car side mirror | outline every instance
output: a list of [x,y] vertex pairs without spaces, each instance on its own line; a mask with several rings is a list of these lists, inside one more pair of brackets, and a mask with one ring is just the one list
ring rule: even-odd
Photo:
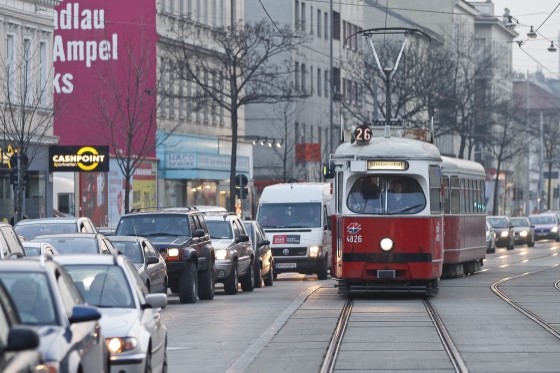
[[151,256],[149,257],[147,257],[147,263],[148,265],[152,264],[156,264],[159,263],[159,259],[157,257]]
[[16,325],[11,328],[8,335],[7,344],[4,350],[7,351],[19,351],[31,349],[38,347],[40,342],[38,333],[33,327],[21,325]]
[[249,237],[246,235],[241,234],[238,238],[235,239],[236,243],[248,242],[249,241]]
[[150,308],[162,308],[166,306],[167,304],[167,294],[163,294],[159,293],[161,294],[149,294],[145,296],[146,303],[142,307],[143,309]]
[[74,306],[72,311],[72,315],[69,319],[70,324],[76,323],[92,321],[99,320],[101,317],[101,315],[97,309],[93,307],[87,306]]
[[257,246],[257,247],[261,247],[266,245],[270,245],[270,241],[268,240],[263,240],[259,242]]
[[204,237],[205,233],[203,229],[197,229],[193,232],[192,236],[193,238],[197,238]]

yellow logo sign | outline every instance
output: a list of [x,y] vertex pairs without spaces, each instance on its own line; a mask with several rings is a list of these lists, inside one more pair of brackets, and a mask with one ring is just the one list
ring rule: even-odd
[[105,155],[99,155],[98,151],[95,148],[88,146],[80,148],[75,155],[57,155],[53,156],[53,160],[55,163],[55,167],[68,166],[75,166],[79,167],[82,171],[91,171],[97,168],[97,167],[100,162],[104,162]]

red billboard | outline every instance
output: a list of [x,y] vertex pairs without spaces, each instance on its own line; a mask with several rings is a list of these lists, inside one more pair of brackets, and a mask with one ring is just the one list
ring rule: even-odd
[[[150,92],[156,92],[157,65],[156,48],[157,37],[156,28],[156,2],[152,0],[121,0],[117,1],[95,0],[64,0],[55,9],[55,25],[53,54],[54,70],[53,83],[56,105],[65,109],[54,122],[54,134],[60,137],[59,145],[109,145],[112,154],[121,149],[129,149],[124,129],[133,120],[142,123],[149,119],[155,122],[156,96]],[[137,131],[137,137],[132,140],[132,151],[148,139],[155,139],[155,124]],[[134,104],[136,112],[127,117],[123,113],[130,110]]]

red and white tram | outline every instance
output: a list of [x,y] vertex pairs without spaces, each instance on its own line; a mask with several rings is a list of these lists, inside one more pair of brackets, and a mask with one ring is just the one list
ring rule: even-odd
[[485,236],[482,187],[484,171],[481,166],[472,162],[442,157],[436,146],[416,138],[431,139],[430,130],[400,129],[398,133],[386,126],[382,136],[372,136],[371,127],[359,126],[354,133],[355,142],[347,141],[341,144],[330,158],[330,174],[333,178],[332,232],[333,246],[331,273],[338,281],[339,293],[396,291],[437,293],[439,280],[445,268],[452,275],[460,275],[465,263],[469,273],[478,270],[485,256]]

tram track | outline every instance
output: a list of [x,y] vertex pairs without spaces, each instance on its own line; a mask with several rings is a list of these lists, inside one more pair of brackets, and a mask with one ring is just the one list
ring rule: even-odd
[[[526,272],[522,274],[505,278],[496,282],[491,285],[491,290],[499,297],[511,306],[536,323],[546,330],[551,334],[560,340],[560,331],[532,312],[528,309],[524,307],[505,294],[499,289],[499,285],[511,280],[538,273],[554,268],[560,265],[560,264],[556,264],[551,266],[530,272]],[[556,289],[560,290],[560,281],[557,281],[555,284]]]
[[[339,355],[340,349],[348,324],[354,301],[352,297],[348,297],[343,307],[325,356],[325,357],[319,373],[330,373],[334,372],[336,362]],[[422,302],[450,360],[454,368],[457,373],[467,373],[468,370],[459,353],[453,341],[442,320],[428,297],[422,299]]]

